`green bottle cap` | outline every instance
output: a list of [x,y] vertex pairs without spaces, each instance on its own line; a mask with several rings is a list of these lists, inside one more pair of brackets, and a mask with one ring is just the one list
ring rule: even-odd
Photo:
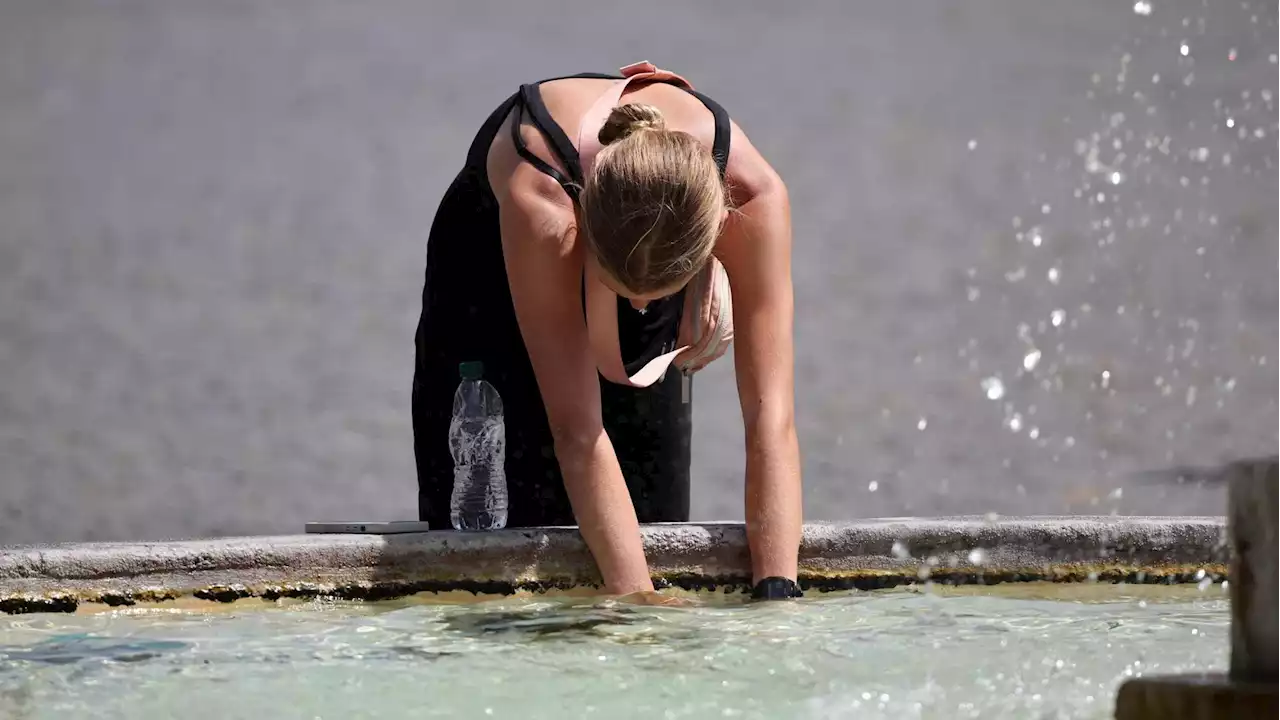
[[482,361],[466,361],[459,364],[459,371],[462,379],[470,381],[478,380],[482,378],[484,373],[484,367]]

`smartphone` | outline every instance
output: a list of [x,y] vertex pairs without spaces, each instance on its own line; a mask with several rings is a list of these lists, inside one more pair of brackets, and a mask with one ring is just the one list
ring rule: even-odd
[[305,533],[362,534],[391,534],[428,532],[429,528],[428,522],[422,521],[379,521],[353,522],[308,522],[305,526]]

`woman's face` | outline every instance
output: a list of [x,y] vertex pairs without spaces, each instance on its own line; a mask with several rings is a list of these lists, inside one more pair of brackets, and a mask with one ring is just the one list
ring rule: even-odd
[[600,266],[594,254],[588,253],[589,258],[587,262],[591,263],[595,276],[609,289],[620,297],[627,299],[635,310],[643,310],[649,303],[677,293],[687,284],[687,279],[670,288],[644,293],[635,293],[627,289]]

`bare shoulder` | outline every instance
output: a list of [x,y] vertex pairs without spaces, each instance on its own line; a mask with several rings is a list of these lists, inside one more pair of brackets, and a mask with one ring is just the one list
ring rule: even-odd
[[[523,234],[547,238],[564,238],[574,223],[573,202],[556,180],[535,168],[521,158],[512,139],[511,124],[519,121],[514,110],[507,118],[491,144],[486,160],[486,172],[491,189],[504,215],[523,227]],[[531,151],[555,164],[544,146],[546,142],[536,130],[527,124],[522,124],[519,130],[526,145]]]
[[786,192],[786,185],[774,168],[751,142],[748,136],[736,122],[731,121],[731,137],[729,158],[726,170],[726,182],[729,187],[732,202],[735,207],[740,206],[761,195]]

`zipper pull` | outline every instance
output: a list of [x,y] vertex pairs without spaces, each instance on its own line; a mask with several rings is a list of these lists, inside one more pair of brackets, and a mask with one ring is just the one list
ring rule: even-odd
[[691,376],[686,372],[682,370],[681,373],[681,400],[683,404],[688,404],[691,400]]

